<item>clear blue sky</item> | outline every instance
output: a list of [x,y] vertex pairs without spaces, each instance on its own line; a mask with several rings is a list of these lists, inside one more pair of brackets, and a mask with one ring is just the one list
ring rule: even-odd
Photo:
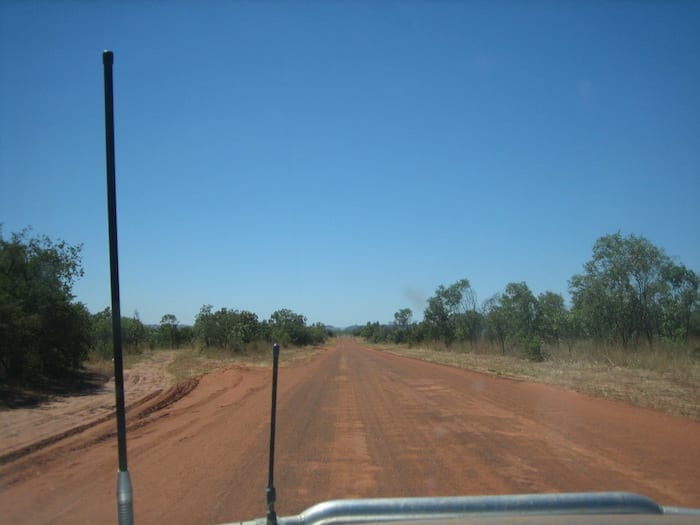
[[468,277],[481,302],[513,281],[526,281],[536,294],[552,289],[568,298],[568,280],[581,270],[597,237],[614,232],[642,235],[697,272],[700,263],[700,2],[319,2],[0,2],[0,219],[5,237],[31,224],[36,233],[81,244],[85,274],[73,291],[94,312],[110,305],[105,175],[102,49],[114,50],[118,211],[122,312],[155,324],[167,312],[190,324],[202,305],[252,310],[262,318],[285,306],[315,321],[341,326],[369,321],[390,321],[398,308],[411,307],[417,319],[437,286]]

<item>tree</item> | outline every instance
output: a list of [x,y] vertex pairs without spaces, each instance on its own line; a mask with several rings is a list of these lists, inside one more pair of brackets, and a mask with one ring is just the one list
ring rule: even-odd
[[367,322],[365,326],[361,327],[356,330],[355,335],[362,337],[371,342],[375,343],[379,343],[388,341],[391,335],[390,327],[389,327],[376,321],[374,322]]
[[306,328],[306,319],[303,315],[295,313],[288,309],[281,309],[274,312],[270,318],[271,333],[273,338],[280,344],[290,344],[301,346],[310,343],[310,338]]
[[537,333],[538,305],[537,300],[525,282],[521,282],[517,283],[513,282],[508,284],[501,299],[501,306],[506,317],[509,335],[513,340],[524,346],[531,342]]
[[[462,279],[446,288],[442,284],[437,289],[434,296],[428,299],[428,305],[424,312],[424,319],[429,335],[432,339],[442,339],[448,346],[457,338],[457,324],[456,320],[458,315],[476,311],[476,296],[467,279]],[[472,329],[461,330],[460,334],[467,333],[471,335]]]
[[269,331],[269,327],[258,322],[257,315],[251,312],[234,310],[223,308],[214,313],[211,305],[204,305],[196,317],[193,333],[204,347],[212,347],[226,348],[238,351],[242,350],[245,345],[259,338],[264,338]]
[[[644,337],[650,346],[666,320],[665,332],[673,329],[667,323],[674,325],[690,318],[684,313],[690,311],[697,302],[697,277],[683,267],[677,267],[665,253],[643,237],[632,235],[625,237],[618,233],[599,238],[594,245],[592,259],[584,265],[584,273],[571,277],[570,286],[575,311],[590,335],[602,338],[616,337],[625,348],[635,344],[640,337]],[[671,305],[677,306],[680,317],[675,314]]]
[[180,344],[190,345],[195,338],[193,326],[189,325],[180,325],[178,329],[178,333],[179,343]]
[[332,336],[332,332],[321,322],[318,322],[313,324],[309,327],[307,329],[310,334],[310,344],[320,344],[324,342],[327,338]]
[[568,322],[568,312],[565,306],[563,297],[559,294],[548,291],[539,295],[537,301],[538,306],[536,324],[538,336],[545,342],[558,345],[566,330],[565,324]]
[[73,301],[72,287],[76,278],[81,277],[83,273],[80,257],[81,245],[72,246],[62,241],[55,242],[46,237],[29,238],[29,229],[11,236],[9,241],[4,239],[0,233],[0,366],[8,377],[21,377],[34,370],[54,375],[62,370],[78,368],[87,355],[90,343],[90,316],[84,305]]
[[691,330],[691,320],[694,309],[700,302],[698,291],[700,279],[696,273],[681,264],[667,264],[662,271],[662,276],[666,284],[666,289],[661,298],[662,318],[660,329],[663,335],[670,340],[687,340]]
[[408,338],[408,333],[409,327],[413,313],[410,308],[403,308],[394,313],[394,317],[393,336],[394,342],[399,343],[405,342]]
[[476,344],[482,332],[484,322],[483,315],[479,312],[475,310],[468,310],[468,311],[455,314],[454,316],[455,338],[460,341],[469,341],[472,345]]
[[424,312],[424,322],[430,339],[438,340],[441,339],[448,345],[454,340],[454,331],[450,321],[450,312],[443,298],[445,288],[441,285],[436,291],[436,294],[428,299],[428,304]]
[[217,332],[216,322],[212,310],[213,309],[212,305],[203,305],[195,318],[194,330],[195,336],[199,339],[201,344],[206,348],[213,346],[217,346],[219,339]]
[[[103,358],[110,358],[113,354],[112,318],[111,310],[108,306],[107,308],[90,316],[90,329],[91,349]],[[138,312],[136,312],[133,318],[122,316],[121,319],[122,343],[124,350],[140,352],[143,344],[147,341],[148,335],[148,331],[138,317]]]
[[505,345],[508,334],[508,318],[502,304],[502,294],[496,294],[484,302],[483,308],[487,334],[490,339],[499,343],[501,349],[501,353],[505,356]]
[[125,348],[131,349],[138,352],[142,351],[142,346],[146,339],[147,332],[145,327],[138,317],[138,313],[136,311],[134,317],[122,317],[121,320],[122,342]]
[[179,322],[174,314],[166,314],[162,316],[159,329],[161,342],[171,348],[175,348],[179,345],[178,328]]
[[411,308],[403,308],[394,313],[394,325],[399,328],[403,330],[407,329],[410,323],[413,314]]
[[236,328],[237,335],[242,344],[246,344],[252,341],[258,337],[258,328],[259,324],[257,314],[243,310],[235,312]]
[[91,348],[95,351],[103,358],[107,358],[113,355],[112,346],[113,342],[112,333],[111,311],[109,307],[101,311],[96,313],[91,316]]
[[580,320],[574,311],[566,311],[566,315],[561,326],[561,331],[560,336],[565,342],[570,354],[572,353],[575,342],[580,339],[583,333]]

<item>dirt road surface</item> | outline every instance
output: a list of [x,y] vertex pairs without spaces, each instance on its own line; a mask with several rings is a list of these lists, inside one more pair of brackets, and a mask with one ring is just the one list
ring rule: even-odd
[[[410,359],[363,348],[351,340],[342,340],[309,362],[281,369],[279,378],[276,463],[277,514],[295,514],[318,501],[337,498],[621,490],[643,493],[664,504],[700,507],[700,423],[529,382],[510,380]],[[270,370],[231,367],[161,391],[129,409],[129,467],[135,491],[134,515],[138,523],[218,523],[264,516],[269,426]],[[115,426],[112,420],[89,425],[79,432],[18,456],[0,455],[0,507],[4,523],[116,523],[115,491],[117,462]]]

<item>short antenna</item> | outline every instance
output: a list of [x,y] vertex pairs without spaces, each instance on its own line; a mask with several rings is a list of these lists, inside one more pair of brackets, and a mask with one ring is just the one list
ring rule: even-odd
[[112,66],[113,62],[113,51],[103,51],[105,112],[106,154],[108,217],[111,291],[113,343],[118,446],[119,468],[117,480],[117,501],[118,523],[122,525],[133,525],[133,506],[132,487],[127,465],[126,433],[121,326],[118,263],[116,205],[114,126]]
[[269,464],[269,468],[268,485],[266,491],[267,505],[268,509],[267,516],[267,525],[277,525],[277,517],[274,506],[276,499],[276,492],[274,486],[274,458],[275,436],[276,414],[277,381],[278,371],[278,365],[280,349],[279,344],[273,344],[273,367],[271,412],[270,429]]

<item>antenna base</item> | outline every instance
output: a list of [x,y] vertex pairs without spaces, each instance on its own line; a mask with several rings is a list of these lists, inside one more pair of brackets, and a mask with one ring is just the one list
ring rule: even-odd
[[131,479],[128,471],[122,471],[118,471],[117,486],[117,503],[118,521],[119,525],[132,525],[134,521],[133,516],[133,499]]
[[268,510],[267,515],[267,525],[277,525],[277,516],[274,507],[275,502],[276,498],[276,491],[274,487],[266,487],[266,497]]

